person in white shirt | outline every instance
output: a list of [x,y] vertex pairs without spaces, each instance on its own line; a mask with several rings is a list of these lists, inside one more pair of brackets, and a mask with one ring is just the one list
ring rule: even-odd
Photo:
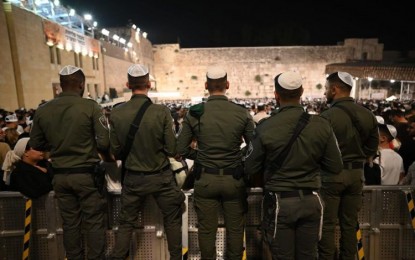
[[397,185],[404,174],[403,160],[401,156],[391,148],[390,144],[396,137],[397,132],[396,128],[392,125],[386,124],[379,124],[379,148],[380,156],[373,161],[381,165],[381,185]]
[[270,116],[271,115],[267,114],[266,108],[264,103],[258,103],[257,108],[257,112],[253,117],[255,123],[258,124],[261,120]]

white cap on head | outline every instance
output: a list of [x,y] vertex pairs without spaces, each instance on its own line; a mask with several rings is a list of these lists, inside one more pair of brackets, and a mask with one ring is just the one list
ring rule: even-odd
[[337,72],[338,74],[338,76],[343,82],[351,87],[353,87],[353,77],[348,73],[346,72],[342,72],[341,71]]
[[259,102],[257,106],[262,106],[266,105],[262,102],[260,102],[260,104]]
[[277,82],[274,83],[276,83],[282,88],[289,90],[294,90],[300,88],[302,85],[302,78],[300,74],[296,72],[289,71],[279,74],[277,77]]
[[14,114],[6,116],[5,121],[6,123],[11,122],[17,122],[18,120],[17,116],[15,115],[17,114]]
[[383,117],[382,116],[378,116],[377,114],[376,119],[379,125],[380,124],[384,124],[385,122]]
[[28,137],[23,138],[19,139],[15,146],[13,150],[15,154],[21,158],[23,155],[26,149],[26,147],[30,138]]
[[225,70],[221,67],[217,65],[211,65],[207,70],[206,77],[210,79],[217,79],[224,78],[227,74]]
[[147,67],[147,66],[140,64],[134,64],[130,66],[128,70],[128,75],[132,76],[133,77],[141,77],[146,75],[150,72],[149,71]]
[[80,70],[81,70],[81,68],[70,65],[68,65],[61,69],[61,72],[60,70],[59,75],[64,76],[70,75]]
[[397,135],[397,130],[393,125],[387,124],[386,126],[391,136],[395,139]]

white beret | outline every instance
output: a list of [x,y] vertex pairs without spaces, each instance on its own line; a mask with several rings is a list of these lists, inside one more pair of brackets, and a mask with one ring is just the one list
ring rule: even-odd
[[393,138],[396,138],[397,134],[397,129],[392,125],[388,124],[386,125],[388,130],[390,134]]
[[147,66],[140,64],[134,64],[130,66],[128,70],[128,74],[133,77],[141,77],[146,75],[150,72],[149,71],[147,67]]
[[384,124],[385,122],[383,117],[382,116],[378,116],[378,114],[376,117],[378,124]]
[[277,82],[274,83],[276,83],[282,88],[289,90],[294,90],[300,88],[302,85],[302,78],[300,74],[296,72],[289,71],[279,74],[277,77]]
[[207,78],[212,79],[219,79],[225,77],[227,74],[225,70],[221,67],[217,65],[214,65],[209,67],[206,74]]
[[346,72],[342,72],[341,71],[337,72],[338,74],[338,76],[343,82],[351,87],[353,87],[353,77],[348,73]]
[[81,70],[81,68],[70,65],[68,65],[61,69],[62,70],[58,73],[62,76],[65,76],[70,75],[80,70]]

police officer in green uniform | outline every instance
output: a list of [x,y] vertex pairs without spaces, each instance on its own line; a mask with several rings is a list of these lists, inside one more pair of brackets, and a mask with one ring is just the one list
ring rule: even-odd
[[[173,121],[170,111],[166,106],[151,104],[145,112],[137,132],[134,137],[131,149],[125,162],[126,173],[123,182],[121,198],[121,211],[119,217],[119,227],[113,254],[113,259],[125,259],[129,251],[132,232],[137,224],[139,212],[147,195],[153,196],[163,215],[164,228],[167,236],[168,247],[171,260],[177,260],[182,259],[182,233],[181,229],[182,219],[182,205],[185,198],[184,194],[176,185],[173,174],[170,169],[169,157],[176,156],[176,138],[173,129]],[[129,101],[114,108],[110,116],[110,136],[111,150],[117,159],[122,159],[122,153],[130,127],[138,111],[145,102],[151,102],[147,95],[151,87],[148,68],[140,64],[134,64],[128,68],[128,86],[132,91],[133,95]]]
[[264,172],[264,191],[262,229],[263,239],[270,248],[272,259],[296,259],[300,260],[313,259],[317,256],[317,246],[321,230],[323,206],[318,193],[321,186],[321,174],[337,176],[342,168],[341,155],[332,129],[328,121],[318,116],[311,116],[302,131],[292,144],[285,159],[275,166],[276,159],[284,149],[296,128],[298,121],[308,116],[300,104],[300,98],[303,92],[301,75],[295,72],[286,72],[275,76],[275,98],[281,107],[268,118],[263,120],[255,130],[253,139],[250,145],[245,163],[245,170],[247,175],[251,176]]
[[50,156],[54,175],[52,184],[61,214],[63,222],[63,235],[66,258],[70,260],[77,260],[84,259],[84,251],[82,247],[83,234],[85,230],[87,241],[87,259],[103,259],[105,251],[105,233],[106,229],[105,220],[106,200],[98,191],[93,179],[94,168],[100,161],[99,152],[108,155],[109,147],[109,132],[105,118],[99,105],[93,100],[82,98],[85,87],[85,75],[80,68],[68,65],[60,71],[60,82],[63,92],[52,100],[40,106],[36,111],[30,136],[30,146],[37,150],[50,149]]
[[[229,86],[226,72],[222,67],[215,65],[208,68],[205,86],[210,95],[206,102],[191,107],[183,122],[182,130],[178,138],[178,153],[184,157],[195,160],[194,168],[196,180],[194,186],[194,205],[198,220],[198,239],[201,252],[201,259],[216,259],[216,249],[215,244],[218,225],[218,215],[219,207],[223,208],[226,231],[226,260],[242,259],[243,253],[243,239],[245,219],[245,214],[247,210],[247,195],[243,175],[243,168],[242,164],[243,152],[241,148],[242,141],[250,142],[254,126],[253,119],[245,108],[229,101],[225,94]],[[198,144],[196,150],[192,150],[190,146],[194,138]]]
[[328,75],[325,86],[327,102],[331,104],[329,109],[324,112],[320,115],[328,120],[332,126],[338,141],[341,152],[344,167],[340,175],[334,176],[323,176],[321,194],[325,205],[324,216],[323,235],[319,245],[319,259],[328,259],[332,260],[335,254],[335,230],[337,219],[340,226],[341,233],[340,244],[340,259],[344,260],[351,259],[355,259],[357,251],[357,243],[356,230],[358,217],[358,213],[362,205],[363,169],[365,161],[372,164],[372,158],[376,153],[379,141],[377,122],[375,117],[371,111],[355,103],[350,94],[353,84],[353,78],[349,73],[343,72],[336,72]]

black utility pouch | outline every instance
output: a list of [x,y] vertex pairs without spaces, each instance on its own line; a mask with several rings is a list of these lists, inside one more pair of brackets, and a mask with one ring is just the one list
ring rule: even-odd
[[244,168],[241,166],[240,166],[236,168],[234,173],[233,174],[233,178],[237,180],[240,180],[243,176],[244,178]]
[[93,176],[95,186],[100,194],[103,195],[106,193],[106,181],[105,176],[106,170],[104,166],[100,163],[98,163],[94,165]]

